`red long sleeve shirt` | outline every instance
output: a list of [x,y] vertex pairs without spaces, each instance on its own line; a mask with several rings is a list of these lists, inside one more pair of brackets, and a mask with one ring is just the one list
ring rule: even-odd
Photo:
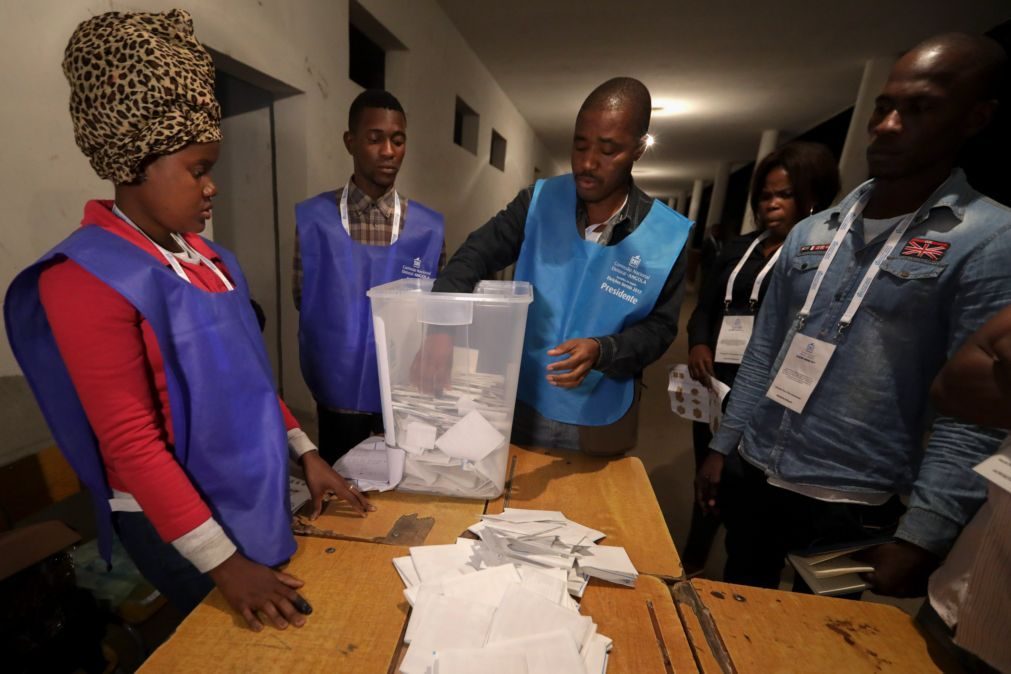
[[[71,259],[53,263],[40,275],[40,296],[56,342],[97,439],[111,488],[132,494],[163,539],[170,542],[200,526],[212,515],[172,453],[173,435],[172,417],[162,356],[152,327],[126,299]],[[112,202],[92,201],[87,204],[82,224],[95,224],[127,240],[164,262],[161,253],[145,236],[111,212]],[[227,288],[209,267],[180,260],[181,266],[194,286],[210,292],[224,292]],[[214,252],[197,235],[185,235],[187,242],[229,276],[229,272]],[[287,430],[300,427],[283,402],[279,401]]]

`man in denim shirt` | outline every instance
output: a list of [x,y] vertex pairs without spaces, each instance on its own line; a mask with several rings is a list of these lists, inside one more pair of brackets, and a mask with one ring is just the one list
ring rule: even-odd
[[[837,206],[800,222],[786,241],[732,394],[728,412],[699,474],[699,497],[705,507],[714,507],[725,456],[728,473],[721,497],[728,526],[727,581],[775,587],[786,551],[824,544],[846,543],[894,531],[895,540],[871,549],[865,556],[877,569],[866,578],[877,592],[898,595],[922,594],[927,578],[986,495],[984,485],[971,467],[995,451],[1003,433],[933,415],[927,406],[930,383],[945,361],[988,317],[1011,302],[1011,211],[974,192],[954,164],[961,145],[988,123],[996,106],[992,91],[1003,64],[1003,50],[987,39],[947,34],[924,41],[896,62],[868,125],[872,139],[867,154],[871,184],[866,206],[842,240],[804,322],[797,319],[820,263],[862,190],[858,188]],[[804,335],[836,346],[833,355],[799,415],[766,396],[798,329]],[[843,315],[891,232],[916,213],[882,265],[848,326]],[[909,495],[905,513],[897,497]]]

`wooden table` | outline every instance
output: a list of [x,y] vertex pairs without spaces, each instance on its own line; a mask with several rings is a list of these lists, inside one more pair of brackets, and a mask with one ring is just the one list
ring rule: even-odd
[[[403,652],[401,640],[408,609],[392,559],[409,553],[404,546],[451,543],[486,510],[499,513],[504,506],[560,510],[573,520],[607,533],[604,543],[625,546],[640,572],[670,578],[682,575],[680,563],[642,464],[633,457],[609,461],[569,453],[555,455],[512,447],[511,451],[512,481],[508,496],[489,502],[393,492],[371,496],[378,509],[365,518],[356,517],[346,506],[331,502],[316,521],[295,517],[299,548],[287,570],[306,581],[305,596],[316,609],[303,629],[248,631],[216,590],[186,619],[175,634],[144,664],[144,672],[226,671],[230,672],[319,671],[387,674]],[[675,605],[663,579],[642,574],[634,590],[593,580],[582,599],[582,612],[593,617],[601,633],[615,640],[608,674],[662,674],[696,672],[687,636],[680,626]]]
[[577,454],[530,450],[511,448],[509,489],[504,497],[488,502],[390,492],[372,497],[379,509],[365,518],[356,517],[346,508],[334,503],[312,524],[296,517],[299,547],[288,570],[306,581],[305,595],[315,609],[305,628],[250,633],[216,590],[144,665],[145,672],[265,672],[316,671],[390,674],[403,654],[402,636],[408,609],[392,559],[409,553],[404,545],[451,543],[486,510],[499,513],[505,507],[562,510],[569,518],[607,533],[604,543],[624,546],[641,574],[634,590],[592,580],[582,601],[581,613],[592,616],[600,632],[614,640],[608,674],[721,674],[733,672],[939,672],[953,666],[919,631],[910,617],[891,606],[744,587],[704,580],[683,581],[679,561],[642,464],[635,457],[609,461]]
[[143,664],[143,672],[279,672],[346,672],[383,674],[388,671],[405,627],[408,605],[402,594],[403,587],[391,560],[409,553],[402,547],[298,536],[298,549],[286,571],[307,582],[302,593],[315,609],[303,629],[290,628],[281,631],[268,627],[256,634],[245,627],[244,621],[230,609],[222,595],[216,590],[183,622],[173,636]]
[[644,467],[638,458],[630,457],[608,460],[572,452],[522,449],[512,446],[508,465],[511,477],[506,494],[488,504],[488,513],[499,513],[506,507],[552,510],[560,510],[571,520],[599,530],[608,535],[603,544],[624,547],[638,571],[672,580],[683,576],[680,559]]
[[614,641],[608,664],[608,674],[681,673],[697,673],[688,639],[681,625],[667,585],[660,579],[648,576],[640,576],[634,589],[609,584],[593,579],[587,589],[581,603],[581,613],[592,616],[600,632]]
[[895,607],[863,601],[856,601],[739,586],[713,581],[695,580],[690,583],[680,583],[672,590],[681,613],[686,618],[684,625],[704,674],[717,674],[723,672],[914,672],[918,674],[959,670],[919,629],[911,617]]

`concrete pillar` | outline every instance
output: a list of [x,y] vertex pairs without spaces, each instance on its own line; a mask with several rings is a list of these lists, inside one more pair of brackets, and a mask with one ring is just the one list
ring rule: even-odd
[[687,191],[684,189],[679,189],[674,192],[673,197],[673,202],[672,207],[684,216],[686,213]]
[[694,222],[697,221],[701,203],[703,197],[704,183],[702,179],[696,179],[693,184],[693,188],[689,210],[687,215],[688,219]]
[[[769,129],[762,132],[756,160],[756,165],[776,148],[779,138],[779,130]],[[750,205],[752,196],[750,186],[749,193],[746,203],[744,216],[741,231],[742,235],[752,232],[756,229],[756,225]]]
[[867,126],[875,105],[874,100],[880,93],[896,59],[889,57],[872,59],[866,62],[853,113],[839,163],[840,175],[842,186],[839,199],[867,179],[866,150],[869,140]]
[[713,225],[722,222],[726,194],[729,177],[729,172],[730,166],[729,162],[721,162],[717,167],[713,185],[706,223],[707,232]]

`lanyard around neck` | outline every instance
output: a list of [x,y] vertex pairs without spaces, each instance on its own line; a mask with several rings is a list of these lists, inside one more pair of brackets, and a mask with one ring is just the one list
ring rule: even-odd
[[[729,309],[732,299],[734,285],[739,274],[759,244],[771,235],[766,229],[752,243],[729,277],[725,293],[725,307]],[[763,267],[757,276],[753,285],[750,297],[750,306],[752,310],[757,305],[762,285],[766,277],[771,271],[782,252],[782,246],[780,246]]]
[[[828,269],[831,265],[842,242],[851,229],[855,219],[861,215],[869,200],[874,184],[869,182],[861,191],[845,216],[835,236],[818,267],[805,302],[798,316],[801,326],[810,314],[816,297]],[[868,269],[839,322],[839,329],[843,330],[850,325],[883,263],[894,250],[918,214],[933,200],[928,200],[920,209],[908,215],[895,227]]]
[[[184,271],[175,254],[161,246],[134,222],[114,204],[112,209],[114,214],[145,236],[158,250],[178,277],[192,284],[191,280]],[[214,273],[229,291],[233,290],[234,286],[215,264],[186,242],[184,238],[173,232],[169,234],[181,249],[190,256],[193,257],[206,266]]]
[[[398,240],[401,220],[401,210],[399,196],[394,188],[393,192],[394,206],[392,230],[390,245],[393,245]],[[349,179],[342,192],[340,202],[340,211],[341,223],[347,234],[351,236],[348,212],[348,196],[351,180]]]

